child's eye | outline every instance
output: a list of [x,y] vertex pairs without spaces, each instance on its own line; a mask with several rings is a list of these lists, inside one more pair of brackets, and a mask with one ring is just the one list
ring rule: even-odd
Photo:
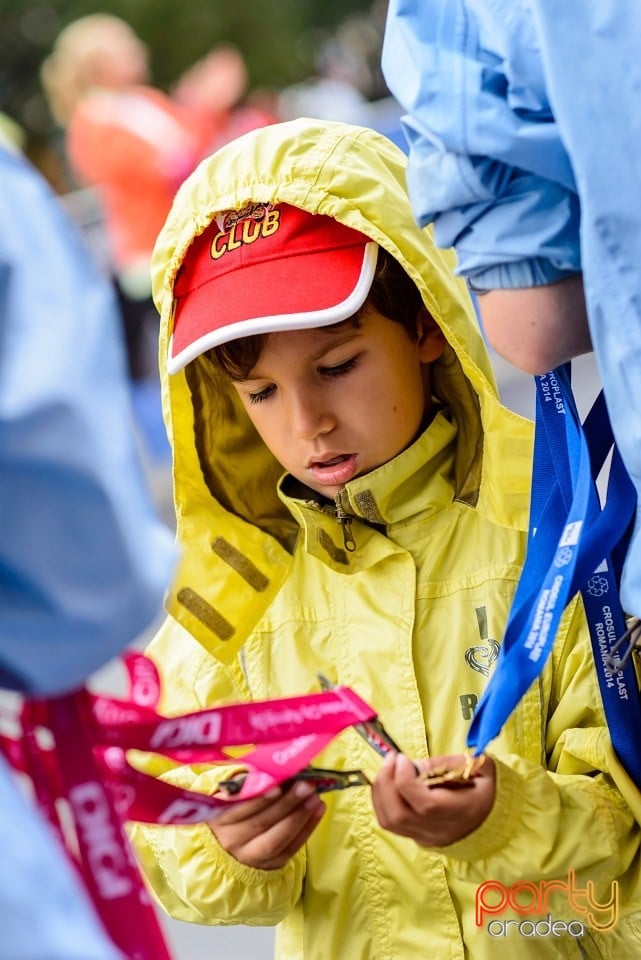
[[322,367],[319,372],[320,372],[325,376],[341,376],[352,370],[356,365],[359,359],[357,356],[335,366]]
[[260,403],[268,399],[272,395],[275,390],[275,386],[272,384],[262,389],[248,394],[248,400],[250,404],[255,404]]

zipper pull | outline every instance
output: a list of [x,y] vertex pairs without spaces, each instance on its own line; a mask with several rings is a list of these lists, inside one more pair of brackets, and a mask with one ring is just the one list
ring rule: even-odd
[[344,512],[337,497],[337,511],[336,516],[341,526],[344,546],[348,552],[354,552],[356,549],[356,544],[352,534],[352,517]]

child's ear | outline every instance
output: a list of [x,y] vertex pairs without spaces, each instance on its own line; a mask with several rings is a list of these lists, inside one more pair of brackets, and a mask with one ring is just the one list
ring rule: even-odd
[[417,342],[419,350],[419,358],[422,363],[431,363],[438,359],[442,354],[445,347],[445,338],[440,328],[430,314],[425,306],[421,306],[417,315],[416,326],[417,324]]

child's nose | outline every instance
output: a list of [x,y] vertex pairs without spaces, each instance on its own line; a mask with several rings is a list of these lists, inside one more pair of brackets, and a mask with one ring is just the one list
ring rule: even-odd
[[292,434],[295,439],[309,440],[331,431],[336,423],[333,415],[326,407],[319,402],[319,398],[312,394],[308,396],[298,396],[292,399],[290,416]]

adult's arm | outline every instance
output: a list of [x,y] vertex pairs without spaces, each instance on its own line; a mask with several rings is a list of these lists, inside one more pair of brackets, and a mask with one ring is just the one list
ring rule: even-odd
[[517,0],[489,0],[485,3],[470,0],[390,0],[383,50],[383,70],[388,86],[407,113],[402,122],[409,142],[408,187],[415,216],[421,225],[433,223],[438,246],[457,248],[458,270],[477,290],[550,284],[580,272],[579,207],[573,172],[546,94],[535,29],[527,6]]

